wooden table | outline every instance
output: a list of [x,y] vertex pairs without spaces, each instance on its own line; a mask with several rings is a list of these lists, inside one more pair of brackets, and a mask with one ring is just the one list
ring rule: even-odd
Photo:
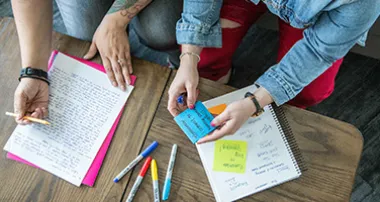
[[[162,188],[172,144],[178,144],[179,150],[173,176],[171,195],[169,201],[215,201],[196,149],[180,130],[167,110],[167,92],[175,73],[166,68],[136,59],[133,60],[134,71],[138,78],[135,89],[130,98],[106,157],[94,188],[83,186],[78,188],[46,172],[6,159],[4,150],[0,150],[0,201],[125,201],[140,168],[141,163],[120,182],[116,184],[112,182],[112,178],[134,158],[139,152],[153,141],[157,141],[161,144],[152,155],[158,161],[160,185]],[[298,179],[243,199],[243,201],[349,201],[356,171],[362,150],[363,139],[359,131],[354,127],[346,123],[293,107],[285,106],[284,110],[308,167],[307,171]],[[16,32],[13,20],[7,19],[0,19],[0,107],[0,114],[13,109],[13,94],[18,82],[17,77],[20,65],[20,57]],[[78,56],[83,56],[90,44],[59,34],[54,34],[54,47],[63,52]],[[199,98],[203,101],[233,91],[234,88],[203,79],[201,79],[199,87],[201,92]],[[0,116],[0,127],[2,131],[0,135],[0,147],[4,146],[16,125],[10,117]],[[136,196],[135,201],[152,201],[152,192],[150,171],[147,175]]]

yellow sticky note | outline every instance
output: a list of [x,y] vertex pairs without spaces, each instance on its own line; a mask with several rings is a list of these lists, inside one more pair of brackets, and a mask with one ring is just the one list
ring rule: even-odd
[[214,157],[213,170],[216,171],[230,172],[239,173],[245,173],[246,164],[247,146],[247,142],[243,141],[223,140],[217,140],[215,143]]
[[209,112],[214,115],[218,115],[220,114],[226,109],[227,105],[225,104],[222,104],[209,108],[208,109]]

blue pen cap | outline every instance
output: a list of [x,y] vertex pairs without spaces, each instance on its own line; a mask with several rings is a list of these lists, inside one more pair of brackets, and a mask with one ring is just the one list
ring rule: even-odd
[[171,184],[171,179],[166,179],[166,182],[165,180],[162,196],[162,200],[168,200],[170,194]]
[[156,142],[155,140],[149,147],[144,150],[141,154],[144,158],[148,156],[153,150],[157,148],[158,144],[157,140]]
[[184,104],[184,100],[182,99],[184,99],[183,96],[184,95],[180,95],[177,99],[177,102],[180,104]]

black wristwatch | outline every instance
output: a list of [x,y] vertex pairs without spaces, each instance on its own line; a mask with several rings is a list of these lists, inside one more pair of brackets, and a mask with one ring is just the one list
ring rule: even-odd
[[20,74],[19,80],[20,82],[22,78],[31,78],[41,80],[45,82],[49,85],[50,83],[48,79],[48,75],[46,71],[39,69],[28,67],[26,68],[21,69]]
[[247,92],[245,95],[245,98],[250,98],[254,104],[256,108],[256,112],[252,115],[256,117],[260,115],[264,112],[264,110],[260,105],[255,96],[255,94],[254,96],[251,92]]

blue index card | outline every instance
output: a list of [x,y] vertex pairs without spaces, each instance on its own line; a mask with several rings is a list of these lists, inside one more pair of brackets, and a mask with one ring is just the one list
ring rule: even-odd
[[208,134],[214,130],[216,129],[210,125],[214,117],[212,115],[202,103],[203,102],[197,101],[195,105],[194,109],[187,109],[175,117],[174,119],[179,126],[182,130],[188,137],[194,145],[199,139],[200,139]]

